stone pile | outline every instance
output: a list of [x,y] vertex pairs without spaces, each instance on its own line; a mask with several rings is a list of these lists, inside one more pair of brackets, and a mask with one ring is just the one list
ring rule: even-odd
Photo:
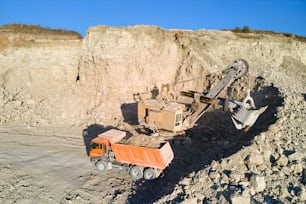
[[21,91],[9,92],[2,88],[0,91],[0,124],[10,123],[14,123],[26,125],[49,125],[49,111],[52,111],[52,108],[42,101],[38,101],[33,98],[31,94],[26,94]]
[[[240,151],[230,156],[217,161],[213,161],[204,169],[196,173],[191,174],[176,186],[172,194],[163,197],[159,201],[163,202],[176,199],[178,194],[184,202],[191,201],[194,203],[230,203],[237,204],[242,203],[246,204],[251,203],[306,203],[306,143],[305,139],[306,134],[305,130],[306,122],[306,102],[303,93],[303,81],[298,81],[302,84],[297,83],[293,84],[288,82],[292,82],[299,78],[289,74],[285,75],[275,82],[276,86],[281,84],[280,92],[284,98],[283,106],[278,107],[277,120],[275,124],[269,126],[268,130],[255,136],[251,145],[241,149]],[[281,75],[278,69],[270,72],[271,78],[275,78]],[[289,80],[286,83],[282,80]],[[184,189],[192,189],[187,191]]]

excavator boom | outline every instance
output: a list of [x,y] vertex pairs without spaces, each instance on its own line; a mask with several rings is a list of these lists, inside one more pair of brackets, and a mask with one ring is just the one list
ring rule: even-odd
[[227,87],[231,86],[234,81],[240,78],[246,74],[248,70],[248,64],[245,60],[241,59],[237,59],[231,64],[227,70],[227,74],[215,87],[206,94],[199,93],[192,91],[181,91],[181,95],[189,97],[194,98],[194,103],[196,103],[193,113],[186,117],[182,125],[187,129],[192,128],[198,120],[208,109],[212,104],[217,104],[221,105],[226,109],[228,109],[226,106],[230,105],[232,107],[229,110],[233,113],[232,117],[231,117],[234,124],[237,129],[247,129],[253,125],[256,121],[260,114],[262,114],[268,107],[263,107],[257,110],[256,109],[253,98],[250,96],[250,92],[248,91],[247,95],[243,102],[232,100],[225,99],[218,97]]
[[197,109],[188,117],[186,119],[183,123],[183,126],[187,129],[192,128],[198,120],[208,109],[212,103],[222,92],[224,90],[228,87],[231,86],[234,81],[238,79],[247,74],[248,68],[248,64],[245,60],[241,59],[236,59],[225,71],[227,72],[225,77],[212,89],[206,94],[205,95],[191,91],[192,92],[181,92],[181,95],[195,98],[195,102],[197,103]]
[[206,94],[205,93],[205,97],[210,98],[217,98],[223,90],[224,90],[229,86],[236,80],[247,74],[249,65],[248,64],[245,60],[241,59],[237,59],[230,65],[228,69],[225,70],[227,73],[225,77],[219,82],[217,86],[216,86]]

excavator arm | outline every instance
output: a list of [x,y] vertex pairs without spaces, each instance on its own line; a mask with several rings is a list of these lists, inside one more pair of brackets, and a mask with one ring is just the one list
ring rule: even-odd
[[242,102],[234,100],[221,98],[219,96],[226,88],[233,84],[234,81],[240,78],[246,74],[248,70],[248,64],[245,60],[241,59],[237,59],[231,64],[227,70],[226,76],[211,90],[206,94],[199,93],[192,91],[181,91],[181,95],[188,97],[190,97],[194,99],[190,112],[186,115],[184,120],[183,125],[185,129],[189,129],[193,127],[198,120],[209,108],[213,104],[217,104],[223,106],[224,109],[229,109],[232,113],[231,117],[234,124],[237,129],[247,129],[253,125],[256,121],[260,114],[264,112],[267,107],[263,107],[257,110],[254,104],[254,101],[249,92],[246,97]]
[[[219,97],[214,99],[208,98],[202,95],[196,97],[197,93],[191,91],[189,92],[181,91],[181,95],[194,98],[198,98],[198,102],[194,103],[201,103],[206,104],[200,107],[205,107],[205,109],[201,109],[200,115],[195,115],[198,111],[193,112],[193,113],[186,117],[183,124],[186,129],[192,128],[195,124],[198,119],[206,112],[210,105],[214,104],[222,106],[224,110],[230,111],[232,114],[231,118],[237,130],[238,129],[247,129],[253,126],[257,119],[267,108],[267,106],[256,109],[253,98],[251,97],[249,91],[243,101],[239,101],[231,99],[223,98]],[[199,108],[199,105],[194,105],[193,107]]]

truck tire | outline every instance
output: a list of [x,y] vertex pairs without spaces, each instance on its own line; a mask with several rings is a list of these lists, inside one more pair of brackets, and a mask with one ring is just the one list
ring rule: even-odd
[[95,165],[98,170],[102,172],[106,171],[107,169],[107,163],[105,161],[101,160],[100,160],[96,162]]
[[130,170],[130,174],[133,179],[138,180],[142,178],[143,176],[143,169],[139,166],[133,166]]
[[153,180],[157,178],[157,173],[154,169],[150,168],[149,168],[145,170],[144,173],[144,179],[147,180]]

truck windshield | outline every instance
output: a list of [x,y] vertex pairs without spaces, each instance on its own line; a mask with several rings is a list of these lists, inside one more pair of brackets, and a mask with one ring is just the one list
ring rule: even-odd
[[91,143],[91,149],[97,149],[98,148],[98,144],[96,143]]

